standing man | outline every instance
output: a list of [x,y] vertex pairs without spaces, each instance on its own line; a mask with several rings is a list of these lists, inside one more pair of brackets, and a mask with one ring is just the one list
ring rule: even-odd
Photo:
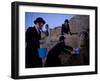
[[25,59],[26,63],[26,68],[40,67],[42,67],[42,60],[43,59],[39,58],[38,52],[38,48],[40,48],[41,33],[40,31],[45,23],[46,22],[42,19],[44,18],[39,17],[35,19],[37,20],[34,21],[35,26],[33,27],[29,27],[26,32],[26,61]]
[[64,35],[64,33],[72,35],[72,33],[70,31],[69,22],[67,18],[64,22],[64,24],[62,24],[61,35]]

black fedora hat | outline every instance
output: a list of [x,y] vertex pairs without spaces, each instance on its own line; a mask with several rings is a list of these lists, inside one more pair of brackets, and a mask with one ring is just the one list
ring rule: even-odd
[[68,19],[65,19],[64,23],[65,22],[69,23],[69,20]]
[[41,23],[45,24],[45,20],[42,19],[44,18],[39,17],[37,18],[36,19],[34,22],[35,25],[37,22],[43,22]]
[[65,39],[65,37],[64,36],[60,36],[59,39],[59,41],[61,41]]

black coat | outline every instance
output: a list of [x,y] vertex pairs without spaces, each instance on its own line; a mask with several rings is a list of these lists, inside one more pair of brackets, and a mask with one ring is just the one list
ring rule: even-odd
[[42,65],[42,60],[43,59],[39,58],[38,52],[38,48],[40,48],[40,44],[39,40],[41,39],[41,33],[38,33],[35,27],[29,27],[26,32],[26,68],[37,67],[41,67]]
[[[63,43],[59,43],[55,45],[48,53],[48,55],[46,60],[45,67],[52,67],[59,66],[63,66],[61,63],[61,62],[58,56],[63,52],[70,54],[70,51],[67,50],[73,50],[73,48],[69,46],[65,46],[65,44]],[[65,51],[65,49],[66,49],[66,50]]]
[[64,35],[64,33],[68,34],[69,32],[71,34],[69,25],[68,23],[66,28],[64,24],[62,24],[61,34]]

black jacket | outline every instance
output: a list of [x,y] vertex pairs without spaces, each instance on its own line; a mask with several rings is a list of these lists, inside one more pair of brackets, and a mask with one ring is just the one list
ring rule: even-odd
[[64,24],[62,24],[61,35],[64,35],[64,33],[68,34],[69,32],[71,34],[69,25],[68,23],[66,28]]
[[[69,53],[71,52],[67,50],[73,50],[73,48],[69,46],[65,46],[65,44],[63,43],[59,43],[55,45],[48,53],[47,59],[46,60],[45,67],[52,67],[59,66],[63,66],[61,63],[61,62],[58,56],[63,52],[71,54]],[[66,50],[65,51],[65,49],[66,49]]]
[[37,67],[41,67],[42,65],[42,61],[39,57],[38,52],[38,48],[40,48],[40,44],[39,40],[41,39],[41,33],[38,33],[35,27],[29,27],[26,32],[26,68]]

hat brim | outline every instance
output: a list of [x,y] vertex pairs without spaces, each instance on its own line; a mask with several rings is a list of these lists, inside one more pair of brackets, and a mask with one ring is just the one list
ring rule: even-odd
[[34,23],[35,24],[39,22],[40,22],[44,24],[45,24],[45,21],[43,20],[35,20]]

